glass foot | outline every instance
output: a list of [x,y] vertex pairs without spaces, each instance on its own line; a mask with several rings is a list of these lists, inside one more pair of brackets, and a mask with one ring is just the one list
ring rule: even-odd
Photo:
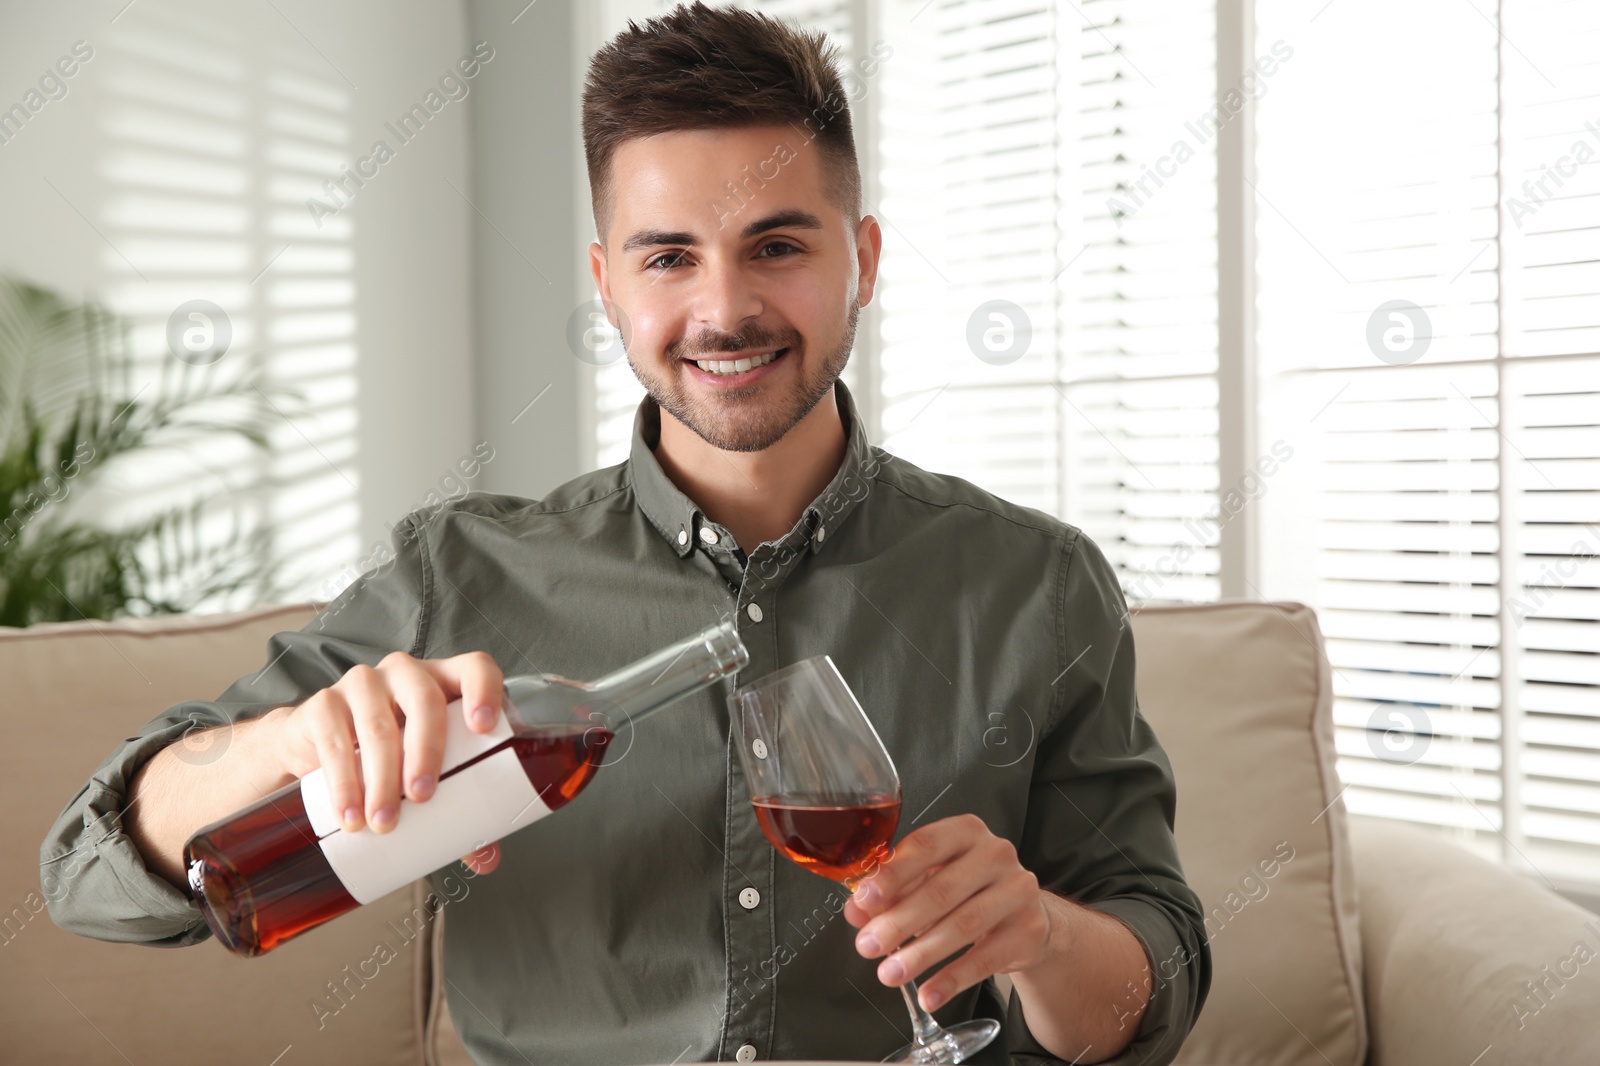
[[945,1027],[940,1037],[925,1045],[908,1044],[883,1060],[882,1062],[955,1065],[966,1061],[978,1051],[987,1046],[1000,1031],[1000,1023],[993,1019],[975,1019]]

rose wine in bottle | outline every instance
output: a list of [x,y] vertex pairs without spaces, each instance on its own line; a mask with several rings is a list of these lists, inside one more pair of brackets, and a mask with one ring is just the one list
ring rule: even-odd
[[550,675],[515,675],[505,678],[503,712],[491,733],[479,734],[467,729],[459,698],[448,705],[445,753],[436,793],[420,804],[402,797],[395,827],[382,836],[367,828],[346,832],[333,806],[322,769],[195,833],[183,852],[191,891],[216,939],[238,955],[252,957],[421,877],[560,808],[578,795],[593,777],[615,735],[647,715],[744,667],[749,656],[732,623],[725,622],[662,649],[591,684]]

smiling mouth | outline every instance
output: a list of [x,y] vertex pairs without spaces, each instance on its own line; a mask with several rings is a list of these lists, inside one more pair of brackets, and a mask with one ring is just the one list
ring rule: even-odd
[[745,372],[768,364],[785,355],[790,349],[786,346],[770,353],[754,357],[748,357],[690,360],[703,371],[715,374],[732,375]]

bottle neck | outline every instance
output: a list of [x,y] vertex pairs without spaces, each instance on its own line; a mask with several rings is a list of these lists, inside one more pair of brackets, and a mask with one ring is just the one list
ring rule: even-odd
[[661,708],[728,675],[735,673],[748,662],[749,656],[732,622],[719,624],[649,655],[600,678],[592,684],[591,690],[625,721],[636,721]]
[[554,675],[519,675],[506,678],[507,711],[515,726],[530,730],[576,720],[605,727],[614,733],[744,667],[750,657],[732,622],[723,622],[654,652],[592,682],[581,682]]

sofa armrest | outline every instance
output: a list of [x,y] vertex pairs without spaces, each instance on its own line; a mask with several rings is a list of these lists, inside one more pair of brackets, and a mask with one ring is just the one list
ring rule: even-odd
[[1515,873],[1424,829],[1384,819],[1352,816],[1350,831],[1360,898],[1360,923],[1372,1048],[1368,1066],[1457,1066],[1513,1062],[1526,1066],[1594,1061],[1596,1050],[1595,1018],[1600,1017],[1600,918],[1551,891],[1540,876]]

